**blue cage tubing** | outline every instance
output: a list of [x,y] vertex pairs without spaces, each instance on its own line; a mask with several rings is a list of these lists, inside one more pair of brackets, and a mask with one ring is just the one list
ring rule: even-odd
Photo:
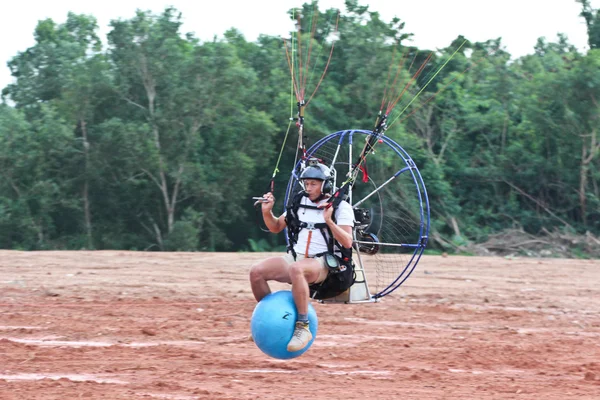
[[[416,165],[408,153],[397,143],[389,137],[382,135],[379,139],[389,146],[397,155],[403,159],[408,168],[402,168],[395,175],[397,176],[406,171],[410,171],[416,190],[419,200],[421,222],[419,232],[419,241],[415,244],[402,244],[406,247],[415,249],[410,260],[394,281],[382,290],[371,297],[376,298],[380,298],[393,292],[405,282],[415,269],[427,245],[430,227],[430,212],[429,201],[425,184],[419,171]],[[338,145],[342,144],[345,137],[348,135],[348,141],[349,145],[353,145],[353,135],[356,133],[368,136],[372,136],[374,132],[365,130],[351,129],[353,130],[345,130],[332,133],[320,139],[307,150],[307,158],[309,158],[325,143],[330,141],[337,136],[339,136]],[[303,160],[299,160],[294,167],[291,173],[291,177],[286,188],[286,194],[284,200],[284,210],[289,198],[290,192],[298,179],[296,172]],[[286,234],[286,243],[289,245],[288,239]],[[427,210],[424,210],[423,204]]]

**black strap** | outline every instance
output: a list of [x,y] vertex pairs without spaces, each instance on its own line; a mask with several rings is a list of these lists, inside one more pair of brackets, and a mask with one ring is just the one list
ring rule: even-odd
[[[313,224],[300,221],[298,211],[300,207],[311,209],[320,209],[320,207],[302,204],[302,198],[307,196],[305,191],[301,191],[296,193],[291,203],[287,208],[286,218],[288,241],[287,251],[293,256],[295,261],[297,257],[294,247],[297,243],[300,230],[306,228],[315,229],[319,229],[327,245],[329,253],[335,253],[336,248],[342,255],[342,260],[347,263],[351,263],[352,257],[352,249],[344,248],[334,237],[330,229],[326,223],[319,223]],[[343,192],[335,198],[332,205],[334,208],[333,220],[336,224],[335,212],[344,197]]]
[[300,225],[301,221],[299,219],[298,212],[300,204],[302,199],[306,193],[305,191],[300,191],[294,195],[291,202],[286,208],[287,213],[285,218],[287,230],[288,240],[288,245],[287,249],[288,253],[292,254],[295,261],[297,256],[294,247],[297,242],[298,238],[298,234],[301,228]]

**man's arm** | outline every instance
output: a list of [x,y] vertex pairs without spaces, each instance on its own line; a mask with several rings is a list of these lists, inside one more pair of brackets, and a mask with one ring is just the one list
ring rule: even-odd
[[325,222],[328,226],[334,238],[338,241],[340,245],[346,248],[351,248],[353,242],[352,229],[353,227],[349,225],[337,225],[333,220],[333,207],[328,207],[324,209],[324,215]]
[[274,204],[275,200],[273,195],[270,191],[263,196],[265,200],[262,203],[261,207],[262,211],[263,219],[266,225],[270,232],[275,233],[279,233],[286,227],[285,216],[284,214],[279,217],[275,217],[272,211]]
[[352,230],[352,226],[344,225],[338,225],[333,222],[334,221],[330,219],[326,221],[326,222],[334,238],[338,241],[340,245],[346,248],[351,248],[353,243]]
[[266,225],[270,232],[274,233],[278,233],[282,231],[286,226],[285,215],[281,215],[280,217],[275,217],[271,210],[266,211],[268,212],[263,211],[263,218]]

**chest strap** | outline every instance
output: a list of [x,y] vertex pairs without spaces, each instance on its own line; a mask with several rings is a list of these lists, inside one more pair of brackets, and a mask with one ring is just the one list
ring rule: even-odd
[[326,229],[328,228],[326,223],[318,223],[304,222],[300,221],[299,225],[300,229],[315,230],[319,230]]

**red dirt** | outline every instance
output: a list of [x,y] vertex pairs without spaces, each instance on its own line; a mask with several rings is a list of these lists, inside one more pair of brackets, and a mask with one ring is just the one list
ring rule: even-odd
[[[269,254],[245,253],[152,253],[109,251],[95,252],[32,252],[0,251],[0,360],[0,400],[97,399],[338,399],[393,398],[426,399],[600,399],[600,262],[582,260],[458,257],[425,256],[413,274],[401,288],[377,304],[314,304],[319,318],[319,333],[312,347],[301,357],[286,361],[269,358],[248,340],[250,317],[255,305],[246,276],[251,263]],[[286,285],[276,284],[274,290],[290,288]]]

